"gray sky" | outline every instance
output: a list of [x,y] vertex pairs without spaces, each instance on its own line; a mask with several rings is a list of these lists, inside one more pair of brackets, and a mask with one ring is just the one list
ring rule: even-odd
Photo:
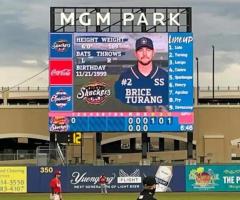
[[[194,43],[194,54],[200,59],[200,85],[203,86],[211,85],[212,55],[212,44],[215,44],[215,50],[216,85],[225,86],[236,86],[240,85],[240,47],[239,43],[240,37],[240,14],[239,10],[240,4],[240,0],[170,0],[166,1],[154,0],[133,0],[129,1],[125,0],[118,1],[114,0],[58,0],[54,1],[44,0],[0,0],[0,18],[1,22],[0,29],[0,67],[1,71],[0,76],[0,86],[12,86],[39,72],[47,66],[48,60],[48,44],[49,18],[50,6],[74,6],[78,7],[95,6],[126,6],[130,7],[139,6],[159,7],[170,6],[188,6],[192,7]],[[25,86],[48,86],[48,72],[46,71],[36,78],[26,83]]]

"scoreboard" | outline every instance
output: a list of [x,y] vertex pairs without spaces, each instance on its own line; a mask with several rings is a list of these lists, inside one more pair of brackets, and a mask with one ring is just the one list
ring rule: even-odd
[[192,33],[49,33],[49,132],[148,132],[171,131],[193,131],[193,38]]
[[76,144],[78,145],[82,143],[82,133],[78,132],[68,132],[66,133],[58,133],[53,135],[54,139],[60,143],[67,143]]

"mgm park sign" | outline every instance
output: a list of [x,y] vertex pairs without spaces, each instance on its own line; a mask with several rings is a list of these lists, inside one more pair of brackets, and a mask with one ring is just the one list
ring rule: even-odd
[[[130,8],[126,7],[103,7],[94,7],[96,8],[88,7],[51,7],[50,14],[51,12],[51,32],[119,32],[137,32],[144,31],[148,32],[148,30],[151,32],[191,32],[191,7],[159,7],[155,8],[149,7],[145,8],[133,7]],[[102,27],[97,30],[85,30],[89,27]],[[156,30],[156,27],[165,27],[165,30]],[[145,30],[141,29],[140,31],[139,27],[145,27]],[[73,29],[69,28],[71,27],[76,27]],[[116,27],[121,27],[117,30]],[[127,26],[130,29],[126,29]],[[176,29],[170,29],[174,27]]]
[[[143,24],[148,25],[150,24],[155,25],[159,24],[165,26],[166,24],[166,15],[167,14],[158,12],[156,13],[152,13],[152,17],[147,17],[145,13],[141,13],[137,16],[132,13],[122,13],[122,23],[124,26],[128,24],[127,23],[135,21],[138,26]],[[92,21],[90,16],[92,15],[91,13],[87,12],[82,13],[76,16],[74,12],[69,13],[69,14],[62,12],[61,11],[60,18],[60,24],[62,25],[69,24],[74,25],[78,22],[81,25],[86,26],[90,26],[92,25]],[[95,15],[96,17],[96,25],[111,25],[111,21],[112,17],[111,18],[111,13],[109,12],[103,14],[98,12],[97,11]],[[180,22],[178,20],[180,13],[169,13],[169,25],[175,25],[180,26]],[[74,20],[77,19],[77,21]]]

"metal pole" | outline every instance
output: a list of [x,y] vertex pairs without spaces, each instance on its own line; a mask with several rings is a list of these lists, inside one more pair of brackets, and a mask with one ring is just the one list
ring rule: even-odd
[[[148,136],[147,132],[142,132],[142,162],[143,160],[143,159],[147,159],[148,145]],[[146,24],[142,24],[141,27],[141,32],[146,32]],[[141,8],[141,12],[145,14],[146,14],[146,8]],[[144,163],[143,161],[142,164]]]
[[83,164],[83,157],[82,159],[83,153],[83,133],[81,133],[81,164]]
[[187,9],[186,7],[187,15],[187,32],[192,32],[192,9],[193,8],[189,7]]
[[196,61],[197,73],[197,105],[199,101],[199,61],[198,57],[196,57]]
[[148,143],[148,139],[147,132],[142,132],[142,136],[141,134],[142,138],[142,159],[147,159],[148,145],[147,147]]
[[213,75],[212,79],[213,83],[212,82],[213,89],[212,87],[213,91],[213,100],[215,97],[214,92],[214,88],[215,88],[214,84],[215,80],[214,82],[215,74],[215,57],[214,59],[215,55],[214,56],[215,52],[215,47],[216,46],[212,45],[213,55],[212,65],[213,69],[212,68],[213,73],[212,71]]
[[193,132],[187,132],[187,159],[193,159]]
[[101,143],[102,139],[102,133],[100,132],[96,132],[96,159],[101,159],[102,157]]

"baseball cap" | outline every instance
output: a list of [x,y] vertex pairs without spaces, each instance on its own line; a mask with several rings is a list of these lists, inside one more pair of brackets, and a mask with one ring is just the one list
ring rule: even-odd
[[143,181],[143,185],[151,186],[155,184],[156,184],[156,182],[155,177],[151,176],[148,176],[144,178]]
[[144,37],[142,37],[136,40],[136,51],[143,47],[146,47],[150,49],[154,49],[152,40],[150,38]]
[[61,175],[61,171],[60,170],[56,170],[54,174],[57,175]]

